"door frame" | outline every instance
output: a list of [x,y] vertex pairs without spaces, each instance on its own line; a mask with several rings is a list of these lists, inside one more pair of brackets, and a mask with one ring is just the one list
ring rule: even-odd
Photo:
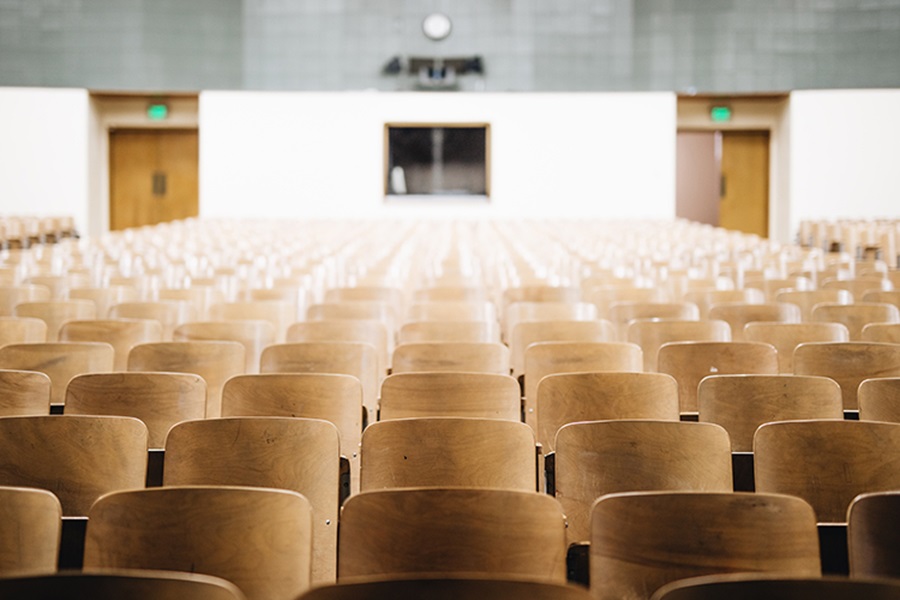
[[[111,129],[187,129],[199,131],[199,95],[194,93],[108,93],[100,91],[91,91],[89,98],[90,118],[89,122],[88,181],[89,196],[88,207],[89,218],[87,231],[88,235],[99,235],[110,231],[110,160],[109,137]],[[169,109],[169,115],[165,120],[151,121],[147,115],[147,108],[150,102],[165,102]]]
[[[679,95],[677,99],[677,131],[769,131],[769,164],[768,225],[769,239],[785,243],[792,243],[797,232],[791,231],[789,169],[789,138],[788,134],[789,98],[788,94],[769,94],[765,95]],[[710,117],[710,108],[715,105],[728,105],[732,110],[732,119],[727,122],[713,122]]]

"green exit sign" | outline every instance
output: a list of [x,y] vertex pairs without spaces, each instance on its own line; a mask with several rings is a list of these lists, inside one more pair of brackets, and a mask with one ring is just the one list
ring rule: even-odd
[[153,121],[158,121],[166,119],[168,115],[168,106],[164,103],[151,103],[147,108],[147,118]]
[[730,121],[732,117],[732,111],[729,106],[719,105],[710,107],[710,117],[713,122],[721,123]]

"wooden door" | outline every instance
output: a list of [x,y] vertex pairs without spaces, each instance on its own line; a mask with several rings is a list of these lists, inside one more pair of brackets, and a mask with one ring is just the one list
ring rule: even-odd
[[110,230],[117,230],[198,216],[198,130],[149,130],[110,130]]
[[769,141],[769,131],[724,131],[722,135],[721,170],[721,184],[719,210],[719,226],[726,228],[768,237]]

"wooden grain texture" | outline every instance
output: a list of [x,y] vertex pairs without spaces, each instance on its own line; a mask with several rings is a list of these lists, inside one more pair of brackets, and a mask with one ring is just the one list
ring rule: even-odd
[[115,285],[110,285],[103,287],[92,287],[76,288],[70,289],[68,295],[69,299],[91,300],[94,304],[98,318],[106,318],[110,307],[116,304],[128,302],[135,302],[139,300],[137,288],[131,286]]
[[114,364],[113,369],[117,371],[124,371],[127,367],[128,354],[133,347],[141,343],[162,342],[163,333],[162,326],[158,321],[149,319],[130,319],[122,318],[118,319],[68,321],[62,326],[59,333],[59,340],[73,342],[102,342],[110,344],[114,350]]
[[403,324],[398,333],[398,340],[399,344],[425,342],[462,342],[495,343],[500,341],[499,325],[495,322],[470,320],[447,320],[445,321],[414,321]]
[[167,436],[164,481],[165,486],[202,485],[252,486],[292,490],[308,498],[312,511],[313,553],[312,581],[319,584],[335,582],[340,464],[340,441],[337,428],[328,421],[316,419],[277,417],[234,417],[184,422],[174,426]]
[[838,576],[814,577],[796,577],[761,574],[739,574],[691,578],[667,584],[653,595],[652,600],[755,600],[762,598],[773,600],[856,600],[863,597],[872,600],[900,600],[900,582],[885,580],[878,581],[853,579]]
[[658,370],[673,376],[678,383],[681,412],[698,411],[697,390],[700,381],[707,376],[717,374],[778,374],[777,352],[772,345],[759,342],[675,342],[664,344],[660,349],[658,355]]
[[545,376],[538,385],[535,406],[535,422],[537,426],[537,441],[548,451],[554,450],[556,434],[564,425],[581,421],[628,419],[648,419],[678,421],[679,409],[677,384],[674,378],[666,374],[630,372],[586,372],[553,374]]
[[449,372],[395,373],[385,379],[381,387],[380,410],[380,420],[416,417],[433,417],[437,416],[491,418],[508,420],[517,422],[521,420],[520,388],[518,383],[512,376],[488,373]]
[[192,306],[194,316],[197,320],[204,321],[210,318],[209,314],[211,306],[215,303],[224,302],[224,292],[211,286],[206,286],[196,285],[193,281],[191,287],[187,288],[177,288],[175,289],[165,288],[157,290],[157,296],[160,301],[173,301],[186,302]]
[[48,415],[50,410],[51,388],[51,379],[45,374],[40,372],[25,370],[0,370],[0,416]]
[[498,319],[495,305],[485,301],[476,302],[456,301],[430,301],[428,302],[418,302],[411,305],[406,314],[406,321],[476,321],[492,323],[497,323]]
[[754,438],[754,470],[756,491],[791,494],[805,499],[814,508],[819,522],[845,522],[849,503],[860,493],[900,489],[900,424],[865,421],[808,420],[769,423],[759,427]]
[[394,308],[386,303],[374,301],[346,301],[342,302],[320,303],[311,305],[307,310],[306,316],[308,321],[330,320],[376,320],[382,322],[388,330],[389,344],[396,334],[398,320],[398,316]]
[[216,302],[209,307],[209,319],[215,321],[254,320],[264,320],[270,322],[275,330],[275,338],[277,343],[283,343],[287,329],[296,319],[296,307],[291,302],[272,300],[258,300],[252,301]]
[[778,354],[779,374],[793,374],[793,351],[800,343],[817,342],[844,342],[849,341],[849,332],[844,324],[838,323],[819,322],[805,323],[794,323],[757,321],[748,323],[744,326],[744,340],[769,343],[776,348]]
[[92,503],[101,495],[114,490],[144,488],[147,467],[147,428],[141,421],[128,417],[48,415],[44,416],[0,417],[0,485],[32,487],[49,490],[58,497],[66,516],[86,515]]
[[598,318],[596,307],[592,303],[580,302],[529,302],[519,301],[509,305],[506,310],[502,332],[504,341],[509,341],[512,332],[519,323],[538,321],[570,321],[574,320],[593,321]]
[[889,422],[900,423],[900,377],[889,377],[887,378],[879,378],[867,379],[861,382],[858,388],[859,416],[861,420],[885,421]]
[[775,298],[776,302],[792,303],[800,307],[802,322],[812,321],[812,310],[814,306],[824,303],[841,304],[852,304],[854,297],[849,291],[838,289],[818,289],[816,290],[783,290],[776,294]]
[[890,491],[862,494],[852,501],[848,510],[848,547],[850,571],[851,578],[900,578],[900,536],[895,526],[896,516],[900,510],[900,491]]
[[537,472],[535,439],[532,431],[526,424],[492,419],[436,417],[382,421],[371,425],[362,433],[360,490],[425,487],[464,487],[537,491]]
[[374,491],[357,494],[346,501],[342,510],[339,537],[338,582],[371,576],[414,577],[426,574],[473,575],[564,583],[566,579],[564,518],[558,502],[546,494],[505,490],[432,488]]
[[69,571],[49,575],[4,579],[0,579],[0,598],[27,598],[31,600],[57,600],[61,598],[73,598],[97,600],[184,600],[245,600],[243,593],[233,584],[223,579],[205,575],[169,571],[131,570],[122,569],[111,573],[89,573]]
[[249,600],[291,600],[310,587],[311,545],[311,512],[309,502],[302,496],[294,492],[269,488],[187,486],[157,488],[108,494],[99,500],[90,511],[85,544],[84,569],[155,569],[201,573],[224,578],[239,587]]
[[581,342],[611,342],[616,341],[616,329],[610,321],[604,319],[600,320],[529,321],[516,324],[511,331],[509,341],[512,374],[515,378],[524,373],[525,365],[525,352],[528,346],[534,343],[554,341]]
[[202,377],[207,385],[207,397],[206,416],[210,419],[221,415],[221,388],[230,377],[244,373],[245,362],[244,347],[239,342],[225,341],[184,341],[182,342],[166,342],[142,344],[135,346],[129,354],[128,363],[128,371],[164,371],[196,374]]
[[354,342],[300,342],[302,343],[276,344],[264,349],[261,358],[260,369],[262,373],[329,373],[351,375],[357,378],[362,385],[363,397],[363,405],[369,415],[369,422],[374,422],[377,411],[378,381],[378,367],[377,350],[369,344]]
[[[23,487],[2,486],[0,490],[0,560],[0,579],[8,577],[47,573],[56,572],[60,542],[62,511],[60,503],[50,491]],[[4,594],[0,587],[0,597],[11,597]]]
[[886,303],[891,304],[900,309],[900,290],[895,290],[888,291],[871,291],[865,292],[861,298],[862,303]]
[[857,389],[864,379],[900,376],[900,344],[869,342],[850,342],[837,343],[808,343],[799,345],[794,352],[794,373],[800,375],[815,375],[828,377],[836,381],[841,388],[844,409],[858,409]]
[[35,343],[47,341],[47,325],[43,320],[31,317],[18,317],[6,316],[0,318],[0,346],[19,343]]
[[173,341],[231,341],[240,343],[244,347],[245,353],[244,373],[258,373],[260,356],[264,348],[275,343],[276,339],[275,329],[270,322],[263,320],[240,320],[238,321],[199,321],[184,323],[176,328],[173,333]]
[[529,346],[525,353],[524,392],[525,421],[536,429],[535,410],[538,384],[545,376],[560,373],[608,371],[640,372],[642,368],[642,357],[640,348],[635,344],[616,342],[539,342]]
[[636,319],[665,319],[691,321],[698,321],[700,317],[697,305],[687,302],[668,303],[658,302],[615,302],[609,308],[607,314],[608,319],[613,323],[617,331],[617,340],[622,341],[627,341],[627,332],[629,323]]
[[60,328],[66,321],[92,319],[96,318],[96,310],[93,302],[86,300],[57,300],[42,302],[26,302],[16,305],[13,312],[14,316],[38,318],[44,321],[47,326],[47,342],[57,341]]
[[598,600],[647,599],[663,584],[689,577],[732,572],[767,572],[814,577],[820,576],[819,544],[814,513],[809,505],[798,498],[773,494],[694,492],[638,492],[608,495],[595,502],[592,512],[590,562],[592,596]]
[[710,319],[709,310],[713,305],[725,303],[758,304],[762,304],[767,300],[763,291],[755,288],[735,289],[726,290],[719,289],[711,290],[696,290],[686,292],[682,301],[693,303],[697,305],[700,312],[700,318],[705,320]]
[[607,319],[609,310],[612,304],[619,302],[664,302],[669,300],[668,295],[661,287],[636,287],[632,284],[624,286],[614,285],[584,285],[583,301],[593,304],[597,310],[597,318]]
[[14,309],[18,304],[29,302],[46,302],[50,300],[51,294],[50,289],[46,286],[34,284],[20,284],[18,285],[6,285],[0,286],[0,316],[14,316],[15,312]]
[[839,289],[849,291],[858,303],[865,294],[871,291],[886,290],[892,289],[891,282],[881,276],[864,276],[848,279],[823,279],[818,286],[823,289]]
[[737,303],[722,303],[711,306],[708,313],[709,319],[725,320],[730,326],[733,341],[745,341],[744,326],[749,323],[759,321],[770,322],[799,323],[801,319],[801,313],[798,306],[788,303],[769,303],[759,304]]
[[814,307],[812,311],[812,320],[842,323],[848,328],[851,342],[861,340],[863,327],[871,323],[900,323],[900,310],[892,304],[869,302],[858,302],[850,305],[832,304],[821,304]]
[[900,343],[900,323],[870,323],[863,327],[860,337],[862,341],[896,343]]
[[731,492],[733,488],[730,442],[726,431],[717,425],[671,421],[637,420],[619,420],[572,423],[561,428],[556,437],[556,495],[567,517],[567,539],[569,544],[585,542],[590,539],[590,522],[592,506],[597,499],[606,494],[621,492],[677,490],[693,491]]
[[687,321],[679,320],[658,320],[638,319],[628,326],[627,341],[638,345],[642,348],[644,370],[648,372],[656,372],[658,367],[658,353],[663,344],[673,342],[698,341],[713,341],[728,342],[732,340],[730,326],[727,322],[720,320]]
[[699,421],[719,424],[729,433],[733,452],[753,452],[753,435],[759,426],[768,422],[803,419],[843,419],[843,413],[840,388],[833,380],[823,377],[791,375],[717,375],[705,377],[700,383],[698,391]]
[[392,361],[392,373],[451,371],[491,373],[504,375],[510,373],[509,350],[505,345],[497,343],[437,342],[424,342],[398,345],[394,351]]
[[153,301],[126,302],[113,305],[109,310],[108,316],[113,319],[125,318],[134,319],[148,319],[158,321],[162,327],[162,341],[172,341],[172,336],[176,327],[183,323],[191,321],[196,318],[193,307],[190,303],[181,301],[160,300],[161,301]]
[[511,579],[499,579],[462,577],[444,578],[437,575],[427,578],[380,579],[374,578],[360,583],[348,583],[316,588],[303,596],[303,600],[422,600],[486,600],[589,600],[591,597],[587,590],[579,586],[533,581],[526,581]]
[[65,414],[70,415],[102,415],[134,417],[141,420],[148,428],[148,447],[156,449],[165,447],[165,437],[170,428],[180,421],[205,418],[207,395],[206,383],[199,375],[187,373],[159,372],[116,372],[79,375],[72,379],[67,388]]
[[286,343],[317,342],[357,342],[371,344],[377,350],[379,383],[382,381],[390,364],[389,350],[393,349],[393,344],[389,342],[388,330],[383,322],[376,320],[362,320],[336,319],[295,323],[288,328],[286,339]]
[[51,381],[51,402],[57,404],[64,403],[66,387],[73,377],[86,373],[112,371],[114,363],[114,350],[109,344],[94,342],[45,342],[47,343],[13,344],[0,348],[0,368],[8,369],[38,371],[47,375]]

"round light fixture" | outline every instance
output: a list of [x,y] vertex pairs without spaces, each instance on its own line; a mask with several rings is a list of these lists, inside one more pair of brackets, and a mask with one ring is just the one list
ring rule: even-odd
[[452,23],[449,17],[442,13],[433,13],[424,18],[422,25],[422,29],[425,36],[432,40],[437,41],[442,40],[448,37],[452,30]]

